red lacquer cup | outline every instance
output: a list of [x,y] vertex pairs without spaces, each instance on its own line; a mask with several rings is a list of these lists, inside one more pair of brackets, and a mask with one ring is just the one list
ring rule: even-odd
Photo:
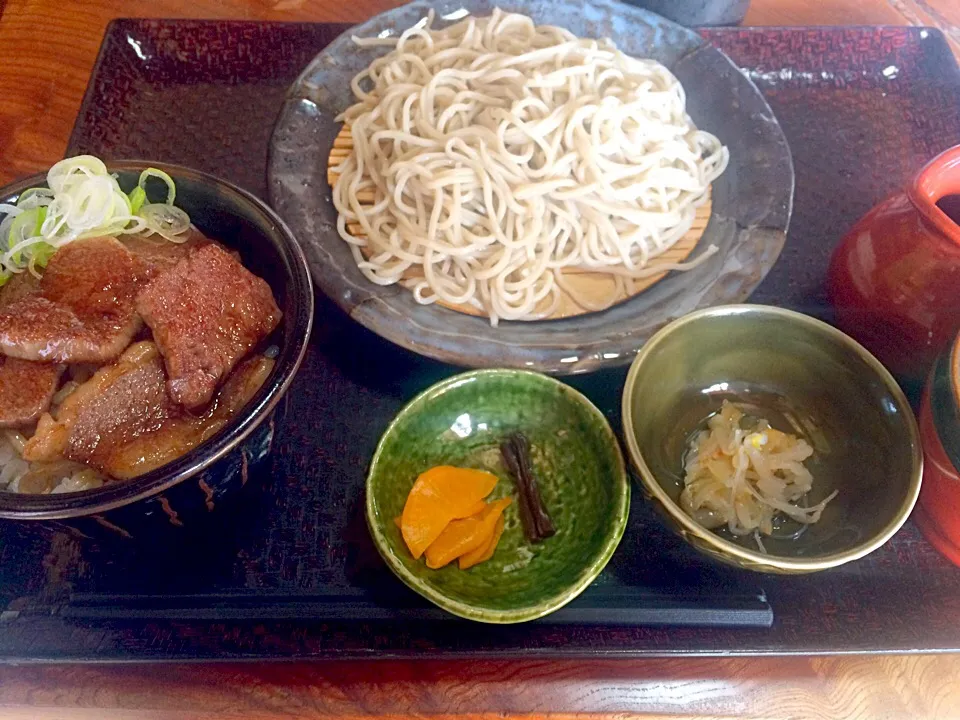
[[912,518],[926,537],[935,547],[955,564],[960,566],[960,473],[957,469],[960,465],[960,336],[948,351],[942,354],[935,364],[924,392],[919,419],[919,426],[924,454],[923,480],[918,502]]

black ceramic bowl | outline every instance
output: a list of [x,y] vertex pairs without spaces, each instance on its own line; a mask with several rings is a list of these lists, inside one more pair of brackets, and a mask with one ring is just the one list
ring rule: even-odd
[[[262,201],[237,187],[210,175],[186,168],[157,162],[125,161],[109,163],[125,192],[134,187],[144,167],[164,169],[176,182],[176,204],[185,210],[200,230],[240,253],[245,266],[268,282],[285,317],[268,342],[280,348],[275,368],[263,387],[228,426],[197,448],[168,465],[129,481],[110,483],[101,488],[84,492],[49,495],[31,495],[0,492],[0,518],[54,522],[90,536],[101,536],[106,532],[130,538],[154,538],[158,530],[193,528],[227,496],[244,485],[253,466],[269,454],[274,434],[273,410],[290,385],[304,355],[312,325],[313,289],[306,261],[290,230]],[[25,188],[45,185],[45,174],[24,179],[0,190],[0,203],[12,203]]]

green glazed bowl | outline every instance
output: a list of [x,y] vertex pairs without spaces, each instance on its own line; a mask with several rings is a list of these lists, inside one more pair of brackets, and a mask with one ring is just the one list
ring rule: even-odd
[[[644,492],[672,528],[697,549],[716,560],[745,569],[778,574],[800,574],[833,568],[860,558],[882,546],[904,524],[918,498],[923,464],[918,430],[911,407],[893,377],[868,351],[837,329],[811,317],[780,308],[757,305],[731,305],[697,311],[664,327],[639,351],[627,376],[622,398],[623,427],[628,451]],[[683,484],[683,460],[689,440],[726,399],[744,405],[779,429],[799,433],[814,447],[814,454],[805,464],[815,478],[808,502],[817,503],[833,491],[839,491],[817,523],[803,528],[793,537],[766,537],[762,553],[751,536],[737,537],[700,526],[680,507],[679,499]]]
[[[380,440],[367,480],[366,515],[372,537],[382,557],[404,583],[445,610],[468,619],[491,623],[517,623],[542,617],[570,602],[598,576],[612,555],[623,534],[628,516],[630,489],[619,444],[603,414],[579,392],[550,377],[527,371],[494,369],[474,371],[454,376],[422,392],[399,413]],[[492,559],[461,572],[456,562],[438,570],[427,569],[423,559],[413,560],[393,519],[402,514],[406,498],[418,475],[433,466],[444,464],[488,470],[501,479],[487,501],[510,495],[515,499],[505,512],[505,530]],[[512,431],[522,431],[531,442],[531,456],[543,500],[557,528],[557,534],[535,545],[526,541],[520,520],[517,491],[498,454],[500,441]]]

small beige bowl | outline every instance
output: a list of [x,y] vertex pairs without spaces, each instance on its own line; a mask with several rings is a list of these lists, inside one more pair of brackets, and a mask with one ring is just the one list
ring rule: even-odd
[[[884,544],[905,522],[917,500],[922,472],[922,457],[918,431],[912,410],[894,378],[863,347],[837,329],[801,313],[760,305],[731,305],[696,311],[664,327],[638,352],[627,377],[621,401],[624,431],[631,462],[640,477],[645,496],[655,503],[670,526],[697,549],[718,560],[745,569],[775,573],[798,574],[831,568],[862,557]],[[813,446],[816,453],[806,464],[815,477],[809,500],[814,504],[836,489],[840,493],[827,507],[818,523],[806,527],[793,539],[762,538],[767,552],[761,552],[752,536],[740,538],[704,529],[677,504],[682,486],[683,458],[690,437],[726,398],[746,405],[780,429],[790,431],[793,423]]]

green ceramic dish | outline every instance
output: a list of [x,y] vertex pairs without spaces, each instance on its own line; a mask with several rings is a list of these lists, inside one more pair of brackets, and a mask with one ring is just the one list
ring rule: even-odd
[[[445,610],[464,618],[491,623],[513,623],[536,619],[558,609],[581,593],[603,569],[623,536],[628,514],[630,490],[620,447],[605,417],[582,394],[558,381],[536,373],[514,370],[480,370],[451,377],[418,395],[395,418],[380,441],[367,480],[366,515],[371,534],[382,557],[404,583]],[[454,563],[435,571],[411,556],[393,519],[401,514],[408,494],[419,473],[439,464],[486,469],[501,478],[488,500],[513,494],[515,501],[505,512],[505,530],[493,558],[462,572]],[[559,532],[536,546],[526,542],[520,521],[516,490],[499,457],[499,443],[506,434],[522,430],[533,446],[532,458],[543,498]]]
[[[888,541],[909,517],[919,493],[923,463],[918,429],[910,405],[891,374],[864,348],[838,330],[814,318],[781,308],[758,305],[731,305],[694,312],[660,330],[639,352],[627,376],[622,398],[624,433],[630,458],[639,475],[642,489],[670,526],[699,551],[725,563],[767,573],[798,574],[834,568],[867,555]],[[813,446],[814,455],[804,463],[815,479],[808,501],[816,504],[834,490],[839,492],[816,524],[805,527],[788,525],[781,537],[766,537],[762,553],[750,535],[739,537],[699,526],[681,507],[678,500],[683,486],[683,459],[689,440],[726,399],[739,403],[781,430],[800,433]]]

